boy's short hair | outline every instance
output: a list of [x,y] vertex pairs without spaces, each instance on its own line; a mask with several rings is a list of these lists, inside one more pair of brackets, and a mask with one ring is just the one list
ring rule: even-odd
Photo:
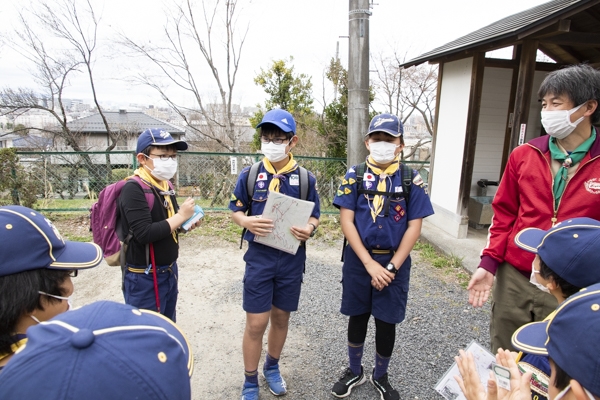
[[578,382],[595,396],[600,396],[600,380],[598,376],[600,372],[600,341],[596,335],[600,330],[600,284],[596,284],[583,289],[560,304],[556,311],[543,321],[526,324],[515,331],[512,337],[512,345],[518,350],[537,355],[547,356],[570,377]]
[[599,105],[591,117],[591,121],[594,125],[600,122],[600,72],[589,65],[584,64],[580,64],[563,68],[552,72],[548,74],[542,83],[538,91],[538,98],[540,99],[549,94],[558,96],[563,95],[567,96],[576,106],[578,106],[589,100],[595,100],[599,102]]
[[564,297],[566,298],[578,292],[582,288],[571,284],[561,277],[551,269],[547,265],[540,257],[540,276],[546,280],[552,279],[554,282],[560,289]]
[[[296,133],[296,123],[291,113],[285,110],[281,109],[272,109],[267,112],[263,117],[260,123],[255,128],[261,128],[261,132],[265,132],[264,126],[275,126],[285,133],[291,133],[293,137]],[[273,129],[268,127],[267,129]]]
[[273,124],[267,124],[269,123],[262,125],[260,128],[260,137],[264,136],[279,135],[284,135],[287,139],[291,139],[294,135],[294,133],[290,132],[285,132],[282,130],[277,126]]
[[547,230],[535,228],[527,228],[519,232],[514,238],[515,244],[523,250],[537,254],[553,272],[572,285],[579,287],[586,287],[596,283],[600,283],[600,236],[600,222],[591,218],[574,218],[561,222]]
[[183,332],[169,319],[153,311],[138,309],[129,305],[108,301],[99,301],[59,315],[50,320],[28,328],[28,344],[12,357],[0,374],[0,398],[13,399],[71,398],[93,400],[120,398],[126,399],[187,400],[191,399],[190,377],[193,371],[193,358],[189,344]]
[[176,150],[177,152],[177,148],[176,145],[173,144],[171,145],[160,146],[150,145],[144,149],[139,153],[141,153],[147,156],[150,156],[150,152],[151,152],[153,148],[161,147],[167,150]]
[[[44,310],[39,291],[54,295],[65,296],[63,285],[69,277],[70,270],[34,269],[0,277],[0,354],[9,354],[13,352],[11,346],[17,341],[13,336],[16,331],[16,325],[23,315],[31,314],[36,309]],[[46,301],[52,303],[63,301],[49,296],[44,296]]]

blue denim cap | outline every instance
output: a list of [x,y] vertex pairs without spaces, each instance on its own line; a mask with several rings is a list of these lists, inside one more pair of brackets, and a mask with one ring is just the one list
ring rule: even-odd
[[600,330],[600,284],[594,284],[567,298],[545,321],[527,324],[519,328],[512,336],[512,344],[518,350],[532,354],[548,356],[571,377],[596,396],[600,396],[600,342],[597,335]]
[[0,374],[0,399],[79,399],[94,400],[113,399],[191,400],[190,377],[193,370],[193,358],[189,344],[183,333],[172,321],[157,313],[110,301],[100,301],[61,314],[50,320],[31,327],[27,331],[28,340],[26,346],[16,353]]
[[275,125],[279,128],[284,132],[289,133],[296,134],[296,124],[292,114],[287,111],[280,109],[272,109],[266,113],[263,117],[261,122],[256,126],[257,129],[266,124],[271,124]]
[[178,151],[188,150],[188,144],[182,140],[175,140],[168,131],[162,129],[154,128],[148,128],[143,131],[138,138],[136,150],[136,154],[140,153],[150,145],[157,146],[161,146],[174,145]]
[[369,131],[365,136],[369,135],[376,132],[383,132],[388,134],[394,137],[399,137],[403,135],[403,127],[402,123],[397,116],[392,114],[385,113],[374,116],[369,125]]
[[55,269],[72,270],[90,268],[99,265],[102,260],[102,251],[99,246],[93,243],[74,242],[64,240],[55,226],[49,220],[36,210],[21,206],[12,205],[0,207],[0,276],[10,275],[30,270],[41,269]]
[[527,228],[519,232],[514,239],[516,245],[526,251],[538,254],[547,266],[560,277],[569,283],[580,288],[600,283],[600,222],[594,219],[581,217],[569,219],[558,224],[548,230],[533,228]]

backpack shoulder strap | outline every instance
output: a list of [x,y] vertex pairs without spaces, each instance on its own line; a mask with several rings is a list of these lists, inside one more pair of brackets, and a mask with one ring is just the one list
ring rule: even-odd
[[364,162],[359,164],[358,164],[356,168],[356,175],[357,187],[360,188],[363,186],[359,185],[357,184],[362,184],[363,179],[365,170],[366,168],[366,163]]
[[[154,192],[139,176],[135,175],[131,176],[125,179],[128,180],[133,180],[137,182],[141,187],[143,191],[150,210],[151,212],[154,206],[155,198]],[[170,181],[168,181],[169,182],[169,186],[172,190],[173,187]]]
[[[251,214],[251,207],[256,181],[258,174],[259,168],[263,161],[258,161],[251,166],[248,174],[246,182],[246,186],[248,197],[247,202],[248,200],[248,207],[246,213],[249,217]],[[240,244],[240,250],[243,246],[243,239],[247,229],[243,228],[242,230]]]
[[300,195],[300,199],[302,200],[306,200],[308,195],[309,182],[308,173],[307,169],[303,167],[299,166],[299,175]]
[[403,192],[405,195],[405,199],[407,207],[408,206],[410,195],[412,185],[413,175],[413,169],[404,164],[403,163],[401,167],[402,169],[402,180]]
[[256,181],[258,174],[259,168],[263,161],[258,161],[251,166],[248,174],[246,183],[248,196],[248,212],[250,212],[250,205],[252,201]]

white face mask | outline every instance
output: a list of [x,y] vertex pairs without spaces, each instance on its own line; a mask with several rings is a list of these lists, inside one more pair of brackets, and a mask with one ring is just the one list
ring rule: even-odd
[[267,159],[271,162],[277,162],[281,161],[286,158],[288,153],[286,152],[286,148],[291,141],[291,138],[288,143],[276,144],[272,142],[266,143],[261,143],[261,151]]
[[397,147],[400,147],[400,145],[383,141],[377,142],[369,142],[369,146],[370,154],[374,161],[381,164],[389,163],[393,161],[396,157],[395,151]]
[[569,117],[586,103],[584,103],[570,110],[563,110],[541,111],[541,121],[545,130],[549,135],[558,139],[563,139],[573,132],[573,131],[584,118],[582,117],[572,123]]
[[[559,393],[557,395],[554,399],[554,400],[558,400],[563,399],[566,394],[570,389],[571,388],[570,383],[566,388]],[[586,389],[584,387],[583,389],[590,400],[595,400],[594,396]]]
[[550,293],[548,288],[537,281],[536,276],[537,275],[539,274],[539,271],[537,271],[533,268],[533,264],[532,267],[532,269],[530,277],[530,283],[537,287],[539,289],[547,293]]
[[[177,161],[170,158],[167,160],[163,160],[159,158],[152,158],[154,169],[150,170],[146,165],[144,165],[156,179],[163,181],[171,179],[177,171],[177,167],[178,165]],[[149,159],[151,157],[145,156]]]

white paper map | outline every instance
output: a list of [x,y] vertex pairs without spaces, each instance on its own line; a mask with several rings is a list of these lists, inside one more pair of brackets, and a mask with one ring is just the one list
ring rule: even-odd
[[303,227],[307,224],[315,204],[312,202],[295,198],[276,192],[270,191],[261,217],[265,218],[272,219],[274,224],[273,232],[263,237],[255,236],[254,241],[280,250],[292,254],[296,254],[300,241],[293,236],[290,230],[291,226]]
[[[484,388],[487,388],[487,381],[489,377],[489,372],[495,363],[495,356],[476,342],[473,340],[465,350],[465,352],[469,352],[473,354],[476,367],[482,384]],[[440,380],[435,387],[435,390],[448,400],[466,400],[458,384],[454,378],[454,376],[461,376],[455,361],[453,364]]]

